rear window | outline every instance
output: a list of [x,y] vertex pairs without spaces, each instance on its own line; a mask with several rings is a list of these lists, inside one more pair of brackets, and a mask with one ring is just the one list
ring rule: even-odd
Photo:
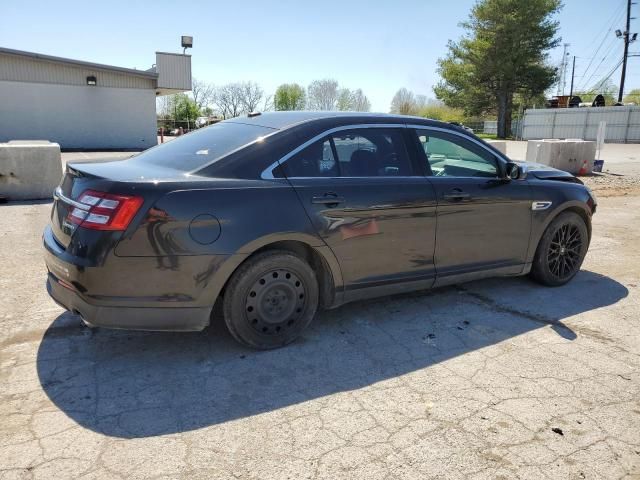
[[277,130],[260,126],[229,122],[222,122],[185,135],[145,151],[129,160],[162,167],[166,167],[182,171],[193,171],[222,158],[231,152]]

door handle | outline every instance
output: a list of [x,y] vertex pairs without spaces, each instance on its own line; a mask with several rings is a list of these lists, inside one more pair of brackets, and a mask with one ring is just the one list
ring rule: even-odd
[[443,199],[452,201],[456,201],[467,200],[471,198],[470,194],[459,189],[453,189],[448,193],[443,195]]
[[312,204],[323,204],[329,206],[335,206],[345,201],[344,197],[339,196],[333,193],[327,193],[322,196],[314,196],[310,199]]

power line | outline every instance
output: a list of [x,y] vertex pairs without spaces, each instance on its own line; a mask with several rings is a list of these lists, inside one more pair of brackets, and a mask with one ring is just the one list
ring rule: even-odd
[[605,55],[598,64],[593,72],[589,78],[583,83],[582,87],[583,89],[588,87],[589,83],[591,80],[595,75],[599,68],[605,61],[614,52],[612,48],[615,41],[616,41],[616,37],[614,35],[608,45],[607,52]]
[[[619,11],[615,12],[612,21],[610,22],[609,27],[606,31],[599,45],[586,68],[584,73],[585,77],[594,60],[598,55],[598,53],[604,44],[608,37],[608,36],[612,31],[615,25],[624,14],[624,8],[620,8],[625,4],[625,0],[619,5]],[[582,86],[583,90],[585,87],[593,76]],[[601,65],[605,58],[598,64]],[[611,45],[611,42],[608,44]],[[597,36],[594,38],[598,38]]]
[[605,25],[604,26],[597,35],[593,36],[593,38],[591,42],[585,51],[588,51],[596,42],[599,37],[604,33],[605,33],[604,37],[606,37],[609,32],[608,30],[605,34],[606,25],[609,24],[614,25],[617,21],[617,17],[619,17],[624,11],[625,4],[626,0],[622,0],[617,7],[613,10],[613,14],[601,25]]
[[[598,57],[598,53],[607,39],[609,35],[612,31],[617,22],[621,19],[624,13],[624,9],[620,9],[615,15],[609,25],[609,27],[606,31],[598,47],[595,51],[587,68],[585,71],[587,71],[591,65],[594,59]],[[594,37],[597,38],[599,37]]]
[[623,62],[622,58],[611,71],[602,79],[596,84],[594,86],[593,90],[597,91],[599,89],[603,87],[604,85],[611,77],[617,70]]

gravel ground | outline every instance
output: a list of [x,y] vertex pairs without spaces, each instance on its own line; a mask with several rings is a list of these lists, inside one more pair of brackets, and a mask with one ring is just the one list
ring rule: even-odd
[[624,196],[603,196],[595,219],[593,241],[582,272],[568,285],[550,290],[523,278],[494,280],[352,304],[321,315],[301,341],[278,351],[256,352],[239,348],[218,322],[203,333],[168,334],[89,330],[51,301],[45,292],[40,236],[49,216],[49,202],[0,204],[0,406],[0,478],[146,478],[351,479],[640,478],[640,197],[632,191]]
[[614,196],[635,195],[640,194],[640,175],[625,175],[610,173],[603,173],[601,174],[595,173],[590,176],[581,177],[584,183],[590,187],[596,194],[598,198]]

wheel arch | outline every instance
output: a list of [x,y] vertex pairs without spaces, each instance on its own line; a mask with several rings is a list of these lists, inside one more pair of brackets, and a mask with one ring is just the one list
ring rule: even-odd
[[544,233],[550,224],[561,214],[567,212],[573,212],[579,215],[585,223],[587,229],[590,243],[592,233],[591,216],[586,206],[583,202],[577,201],[570,201],[560,205],[546,216],[543,221],[539,223],[534,233],[532,230],[532,240],[527,261],[532,262]]
[[581,216],[581,217],[585,223],[588,232],[589,238],[590,243],[592,233],[591,216],[587,212],[587,211],[584,207],[574,206],[570,206],[559,212],[554,218],[563,213],[569,211],[576,213]]
[[[331,250],[325,245],[314,245],[299,235],[294,237],[277,237],[266,240],[252,242],[252,247],[243,259],[229,273],[217,296],[217,300],[221,299],[224,295],[226,287],[233,273],[245,263],[261,252],[277,250],[290,252],[302,258],[309,264],[316,274],[319,285],[319,297],[320,305],[324,308],[332,308],[342,303],[342,275],[336,258]],[[246,248],[242,250],[246,253]]]

